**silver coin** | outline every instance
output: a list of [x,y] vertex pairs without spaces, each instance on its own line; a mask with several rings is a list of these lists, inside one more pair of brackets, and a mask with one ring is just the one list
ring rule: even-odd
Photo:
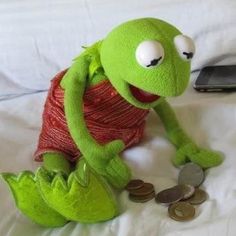
[[173,188],[180,188],[183,193],[183,198],[180,200],[185,200],[193,196],[195,192],[195,188],[191,185],[181,184],[182,185],[177,185]]
[[194,163],[188,163],[182,168],[179,174],[178,180],[178,184],[183,184],[190,185],[196,187],[200,186],[201,184],[204,180],[205,176],[204,172],[200,166]]

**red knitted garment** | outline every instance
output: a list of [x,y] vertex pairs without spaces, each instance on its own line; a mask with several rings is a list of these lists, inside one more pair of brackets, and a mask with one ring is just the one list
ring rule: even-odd
[[[142,137],[145,123],[145,118],[149,111],[147,110],[137,108],[130,104],[121,97],[112,86],[108,80],[107,80],[86,89],[84,96],[84,115],[87,126],[92,136],[101,144],[105,144],[116,139],[122,139],[127,147],[128,147],[139,142]],[[51,85],[45,105],[43,116],[43,121],[41,133],[39,138],[38,147],[35,153],[35,161],[42,161],[42,154],[49,152],[58,152],[62,153],[71,161],[75,161],[81,154],[79,150],[72,139],[67,126],[64,110],[64,91],[60,86],[60,82],[66,72],[67,71],[62,71],[51,81]]]

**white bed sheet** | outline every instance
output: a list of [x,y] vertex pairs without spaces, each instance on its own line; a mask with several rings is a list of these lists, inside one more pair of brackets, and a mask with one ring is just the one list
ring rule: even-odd
[[[175,222],[167,216],[167,207],[156,204],[154,200],[144,204],[129,202],[127,192],[123,192],[118,198],[121,204],[122,214],[109,222],[88,225],[72,222],[61,228],[55,229],[46,229],[33,223],[18,212],[14,205],[13,200],[4,182],[0,180],[0,236],[55,236],[74,235],[133,236],[191,236],[236,236],[236,230],[236,131],[235,127],[236,121],[236,93],[211,93],[198,93],[193,90],[191,83],[185,94],[178,98],[170,100],[182,125],[187,132],[199,145],[221,151],[225,157],[225,161],[221,166],[208,170],[203,187],[209,194],[209,199],[203,204],[197,208],[197,217],[192,221],[183,223]],[[34,170],[39,166],[31,159],[35,149],[39,133],[44,100],[47,93],[38,93],[0,102],[0,172],[18,172],[25,169]],[[133,171],[133,176],[153,183],[157,192],[165,188],[175,185],[179,170],[171,164],[170,159],[175,153],[174,147],[166,140],[163,126],[155,114],[151,113],[148,118],[147,126],[145,131],[146,135],[142,143],[138,146],[124,152],[124,158]],[[192,80],[196,77],[197,73],[193,73]]]

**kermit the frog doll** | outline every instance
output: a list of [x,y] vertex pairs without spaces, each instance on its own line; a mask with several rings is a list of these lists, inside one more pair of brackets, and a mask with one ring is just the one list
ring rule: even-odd
[[102,40],[85,49],[83,53],[76,58],[70,68],[59,73],[53,80],[48,95],[43,115],[43,124],[38,146],[35,155],[36,160],[43,161],[43,165],[34,173],[25,170],[16,176],[10,173],[3,173],[2,176],[9,186],[14,196],[17,207],[27,216],[37,223],[49,227],[56,227],[64,225],[69,221],[74,221],[90,223],[108,220],[119,214],[117,203],[115,198],[114,189],[121,189],[125,187],[132,175],[129,168],[120,157],[120,153],[127,148],[140,142],[143,134],[145,119],[151,109],[159,115],[166,129],[169,140],[176,146],[177,152],[173,160],[174,165],[179,166],[191,161],[205,168],[213,167],[220,164],[223,160],[218,153],[200,148],[188,137],[178,124],[174,113],[165,98],[182,95],[188,84],[190,73],[190,62],[193,57],[195,50],[192,40],[183,34],[173,26],[161,20],[153,18],[143,18],[129,21],[120,25],[114,29]]

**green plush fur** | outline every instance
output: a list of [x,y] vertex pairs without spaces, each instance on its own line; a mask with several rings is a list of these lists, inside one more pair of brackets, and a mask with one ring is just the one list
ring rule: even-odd
[[46,227],[57,227],[62,226],[69,221],[76,221],[86,223],[91,223],[108,220],[116,216],[119,212],[115,196],[112,190],[105,180],[90,168],[82,158],[79,162],[75,170],[66,178],[60,170],[57,174],[52,172],[55,171],[54,166],[50,164],[53,170],[49,171],[44,168],[39,168],[36,175],[28,171],[24,171],[17,176],[9,173],[2,174],[2,176],[8,184],[13,195],[17,206],[21,211],[23,213],[36,223]]
[[60,172],[64,174],[66,176],[68,176],[71,171],[70,163],[67,161],[63,154],[55,152],[56,153],[45,153],[43,156],[43,166],[49,171],[56,173]]
[[[85,223],[91,223],[108,220],[114,217],[118,214],[118,209],[115,197],[110,187],[103,178],[93,171],[93,169],[89,168],[82,158],[79,165],[81,166],[78,170],[71,173],[66,181],[60,173],[56,174],[53,178],[42,168],[40,168],[36,175],[38,180],[38,186],[45,202],[52,208],[68,219],[73,221],[77,221]],[[76,173],[81,172],[83,173]]]
[[126,164],[120,159],[118,155],[124,148],[124,143],[120,140],[115,140],[103,146],[97,143],[90,134],[85,122],[83,112],[83,97],[84,91],[86,84],[86,79],[88,75],[88,70],[89,66],[88,62],[90,58],[84,55],[77,59],[70,69],[66,74],[63,79],[62,84],[65,90],[65,96],[64,100],[65,108],[65,112],[66,118],[71,135],[75,143],[82,153],[84,157],[91,167],[99,174],[107,177],[107,180],[115,187],[120,188],[124,187],[131,178],[130,171]]
[[[65,90],[64,101],[65,114],[70,134],[81,153],[84,159],[73,170],[62,154],[56,153],[44,153],[44,167],[39,170],[35,176],[26,172],[17,177],[9,175],[2,175],[11,188],[17,205],[22,212],[37,223],[48,226],[57,226],[65,224],[67,220],[82,222],[96,222],[110,219],[117,215],[118,211],[114,196],[108,184],[120,189],[126,185],[131,177],[130,168],[120,159],[119,154],[125,148],[122,140],[114,140],[104,145],[97,142],[91,135],[86,125],[83,112],[83,97],[85,90],[89,87],[108,79],[120,95],[129,103],[141,109],[154,109],[161,119],[166,129],[169,140],[176,146],[177,152],[173,160],[174,165],[182,165],[190,161],[198,164],[204,168],[207,168],[218,165],[223,161],[219,153],[199,148],[185,133],[179,125],[174,113],[165,98],[180,95],[186,89],[190,74],[190,62],[182,59],[175,48],[174,37],[182,33],[175,27],[161,20],[150,18],[143,18],[130,21],[120,25],[114,29],[102,40],[85,49],[83,53],[76,58],[61,82],[61,86]],[[145,40],[156,40],[162,44],[165,54],[163,61],[159,66],[147,69],[141,66],[137,61],[135,54],[138,45]],[[130,84],[147,92],[160,96],[158,100],[147,103],[140,102],[132,94],[130,90]],[[83,168],[85,162],[89,169]],[[46,219],[46,215],[51,219]]]
[[11,190],[15,200],[17,206],[24,214],[30,218],[36,223],[46,227],[57,227],[62,226],[68,222],[68,220],[46,204],[42,197],[38,188],[37,187],[37,180],[33,173],[28,171],[24,171],[17,176],[15,175],[6,173],[1,175],[8,184]]
[[167,132],[167,135],[170,141],[176,146],[177,150],[176,156],[172,160],[174,165],[178,166],[190,161],[195,163],[199,165],[203,168],[207,168],[211,167],[216,166],[222,163],[222,157],[220,153],[200,148],[187,136],[183,130],[179,125],[176,117],[172,109],[168,103],[163,99],[162,102],[154,108],[154,109],[160,117],[164,125]]
[[[171,25],[161,20],[150,18],[144,19],[137,19],[121,25],[111,32],[103,42],[101,48],[101,62],[106,74],[115,88],[127,101],[136,106],[145,109],[154,107],[158,102],[156,102],[145,104],[138,101],[133,97],[128,87],[129,84],[133,85],[146,91],[164,97],[180,95],[185,89],[188,83],[190,72],[190,63],[181,59],[176,50],[173,41],[175,36],[181,34],[180,31]],[[151,69],[144,68],[139,65],[135,57],[135,52],[138,45],[144,40],[157,40],[163,45],[165,52],[165,57],[163,63],[158,67]]]

